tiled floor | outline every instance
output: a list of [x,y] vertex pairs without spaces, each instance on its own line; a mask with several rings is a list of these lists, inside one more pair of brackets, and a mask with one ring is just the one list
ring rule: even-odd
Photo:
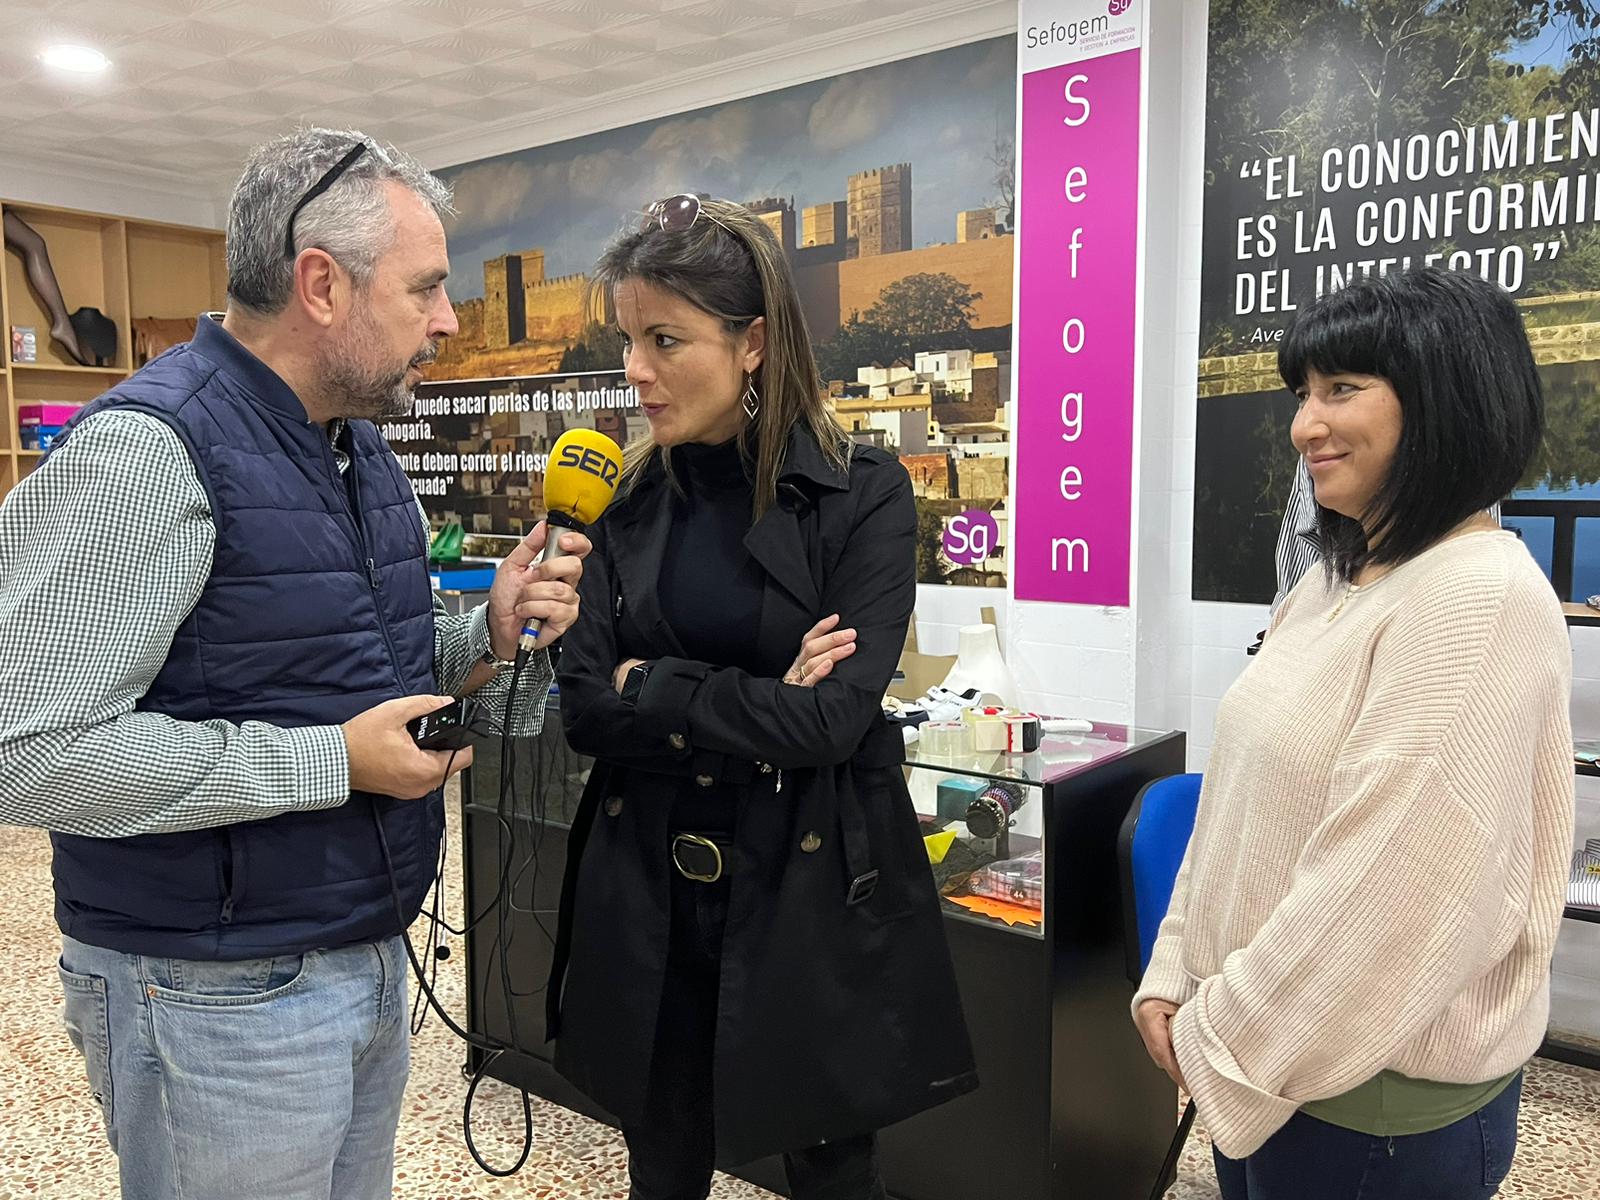
[[[51,913],[48,841],[37,832],[0,827],[0,953],[13,971],[0,1047],[0,1199],[105,1200],[117,1194],[114,1158],[107,1147],[77,1059],[58,1021],[57,944]],[[535,1148],[519,1176],[498,1180],[479,1173],[463,1146],[459,1121],[466,1084],[459,1072],[463,1053],[436,1020],[416,1039],[409,1095],[398,1138],[396,1196],[405,1200],[480,1200],[515,1197],[527,1200],[625,1200],[625,1155],[613,1131],[546,1103],[535,1107]],[[1600,1195],[1600,1075],[1554,1064],[1535,1063],[1526,1083],[1520,1148],[1515,1169],[1501,1196],[1552,1200],[1591,1200]],[[521,1134],[521,1109],[514,1092],[492,1083],[481,1089],[475,1108],[475,1141],[493,1163],[514,1160]],[[1170,1200],[1208,1200],[1216,1196],[1204,1134],[1196,1131]],[[454,1011],[462,1009],[460,958],[440,970],[439,998]],[[711,1193],[719,1200],[757,1200],[769,1193],[726,1178]]]

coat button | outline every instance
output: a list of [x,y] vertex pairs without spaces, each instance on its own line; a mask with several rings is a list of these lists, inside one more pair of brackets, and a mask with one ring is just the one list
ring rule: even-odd
[[822,839],[813,831],[808,831],[801,840],[800,847],[802,851],[809,854],[817,851],[822,846]]
[[606,814],[610,817],[617,817],[623,809],[623,799],[618,796],[611,796],[605,802],[605,808]]
[[681,733],[674,733],[668,737],[669,745],[675,750],[683,751],[687,745],[686,737]]
[[771,774],[774,769],[770,763],[763,762],[759,764],[760,773],[764,775]]
[[702,788],[708,788],[714,785],[715,780],[710,774],[701,774],[696,776],[695,782]]

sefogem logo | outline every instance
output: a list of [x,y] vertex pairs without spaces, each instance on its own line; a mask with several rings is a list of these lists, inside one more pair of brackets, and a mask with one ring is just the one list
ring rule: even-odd
[[947,559],[959,566],[972,566],[983,562],[999,548],[999,529],[997,521],[990,513],[980,510],[968,510],[948,520],[942,541],[943,550]]

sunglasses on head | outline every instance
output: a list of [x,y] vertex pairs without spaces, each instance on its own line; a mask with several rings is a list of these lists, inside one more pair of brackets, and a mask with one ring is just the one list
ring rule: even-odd
[[652,223],[667,232],[681,232],[689,229],[700,216],[704,216],[732,235],[734,231],[703,207],[700,196],[689,193],[684,193],[651,203],[645,210],[645,220],[643,228],[648,229]]
[[294,232],[295,220],[304,208],[327,191],[366,153],[370,153],[376,158],[386,163],[390,161],[387,155],[378,147],[367,141],[362,141],[355,144],[309,188],[292,209],[286,224],[284,249],[286,258],[296,259]]

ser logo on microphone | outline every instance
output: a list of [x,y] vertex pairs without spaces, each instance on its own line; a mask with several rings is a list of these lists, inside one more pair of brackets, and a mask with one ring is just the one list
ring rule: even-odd
[[576,444],[563,446],[558,465],[567,468],[574,468],[598,477],[609,487],[614,487],[618,479],[619,465],[617,461],[592,448],[586,448]]

